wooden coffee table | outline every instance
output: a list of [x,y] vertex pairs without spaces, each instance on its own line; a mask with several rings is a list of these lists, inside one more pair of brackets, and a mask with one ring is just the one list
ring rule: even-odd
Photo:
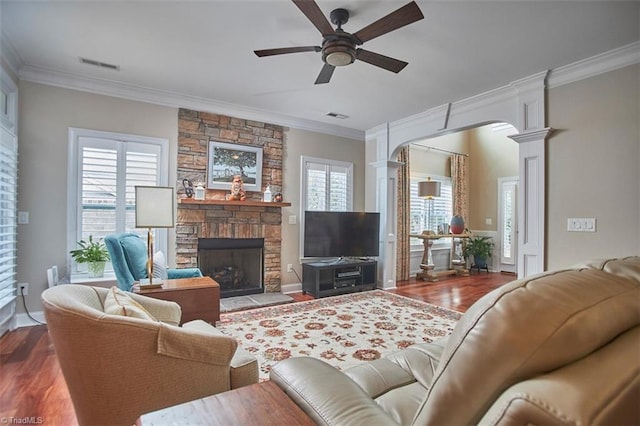
[[141,289],[138,285],[134,285],[133,292],[137,294],[178,303],[182,311],[181,324],[192,320],[201,319],[215,326],[216,321],[220,321],[220,291],[219,284],[211,278],[207,276],[203,277],[164,280],[161,288]]
[[241,425],[245,426],[256,425],[264,426],[271,425],[282,425],[293,426],[297,425],[310,426],[315,425],[311,418],[305,413],[274,383],[269,381],[252,385],[181,404],[143,415],[139,420],[143,426],[154,425],[201,425],[218,426]]

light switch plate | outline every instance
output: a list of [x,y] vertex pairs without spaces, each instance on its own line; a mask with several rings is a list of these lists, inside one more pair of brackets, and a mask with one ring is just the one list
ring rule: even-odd
[[297,219],[296,215],[290,215],[289,218],[288,223],[292,225],[295,225],[297,223]]

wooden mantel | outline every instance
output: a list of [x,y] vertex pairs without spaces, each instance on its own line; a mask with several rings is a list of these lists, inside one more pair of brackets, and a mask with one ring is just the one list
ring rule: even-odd
[[287,202],[268,202],[248,200],[243,201],[227,200],[211,199],[197,200],[193,198],[180,198],[178,201],[179,204],[211,205],[236,206],[264,207],[277,207],[279,208],[291,206],[291,203]]

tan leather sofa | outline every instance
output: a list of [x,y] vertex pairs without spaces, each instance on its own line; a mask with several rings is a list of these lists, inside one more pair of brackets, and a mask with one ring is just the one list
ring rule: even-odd
[[258,382],[258,367],[256,358],[238,346],[235,339],[224,335],[214,327],[200,320],[188,322],[178,327],[182,313],[178,304],[134,294],[128,295],[158,321],[154,321],[122,316],[105,314],[105,299],[110,289],[78,285],[62,285],[45,290],[42,295],[45,315],[49,331],[80,425],[131,425],[144,413]]
[[275,365],[270,376],[317,424],[336,425],[517,425],[532,424],[611,425],[640,424],[640,257],[593,262],[567,270],[546,273],[509,283],[482,298],[465,313],[449,337],[439,342],[415,345],[386,358],[363,364],[342,372],[317,359],[307,358],[291,358]]

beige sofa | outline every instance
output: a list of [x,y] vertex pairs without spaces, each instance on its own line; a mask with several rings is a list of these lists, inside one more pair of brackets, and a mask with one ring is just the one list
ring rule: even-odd
[[341,372],[319,360],[310,358],[291,358],[275,365],[270,376],[295,402],[319,424],[336,425],[507,425],[541,424],[602,425],[640,424],[640,257],[593,262],[568,270],[551,272],[512,282],[483,297],[465,313],[450,336],[439,342],[415,345],[388,357]]
[[189,322],[178,328],[181,312],[179,304],[128,293],[136,306],[126,306],[133,309],[139,308],[153,317],[155,321],[105,313],[105,302],[109,289],[79,285],[62,285],[45,290],[42,296],[46,320],[59,362],[73,402],[79,425],[131,425],[144,413],[258,382],[258,366],[255,357],[237,346],[236,339],[224,335],[212,326],[199,320]]

